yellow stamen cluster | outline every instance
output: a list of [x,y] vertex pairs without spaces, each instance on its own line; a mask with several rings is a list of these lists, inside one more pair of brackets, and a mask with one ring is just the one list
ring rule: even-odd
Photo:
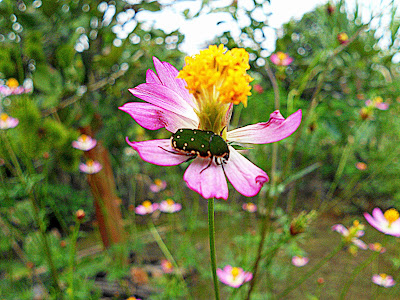
[[289,55],[283,52],[279,51],[276,53],[278,58],[279,58],[279,60],[283,61],[283,60],[287,59],[288,56]]
[[19,85],[18,81],[14,78],[11,78],[7,80],[6,84],[9,88],[14,89],[12,88],[17,88]]
[[90,167],[93,166],[94,162],[92,159],[88,159],[86,163],[86,165]]
[[142,204],[145,208],[148,208],[152,206],[152,204],[149,200],[145,200]]
[[201,129],[216,132],[226,126],[223,119],[230,103],[236,104],[243,103],[245,107],[247,104],[247,98],[251,93],[251,87],[249,83],[253,80],[246,72],[249,68],[249,55],[243,48],[235,48],[227,51],[222,44],[218,46],[213,45],[194,56],[185,58],[185,66],[179,73],[178,78],[182,78],[186,81],[188,90],[192,93],[198,104],[198,111],[196,112],[199,116]]
[[85,142],[88,138],[88,136],[84,134],[82,134],[78,139],[80,140],[78,141]]
[[389,222],[389,226],[390,225],[394,222],[399,219],[399,213],[396,209],[392,208],[388,210],[384,213],[384,214],[385,219]]
[[5,122],[5,120],[6,122],[9,117],[6,113],[5,113],[3,113],[0,115],[0,119]]
[[175,202],[171,199],[167,199],[166,201],[169,206],[175,205],[174,204]]
[[154,180],[154,184],[160,187],[161,185],[162,187],[163,181],[162,180],[157,178],[157,179]]
[[240,272],[239,268],[235,267],[233,267],[231,271],[231,273],[233,277],[234,280],[240,273]]

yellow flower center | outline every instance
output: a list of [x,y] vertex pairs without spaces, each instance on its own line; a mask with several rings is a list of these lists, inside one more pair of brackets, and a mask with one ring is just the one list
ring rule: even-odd
[[171,199],[167,199],[166,201],[169,206],[173,206],[175,202]]
[[88,159],[86,163],[86,165],[90,167],[93,166],[94,162],[93,160],[89,159]]
[[6,113],[2,113],[0,116],[0,119],[5,122],[6,121],[7,121],[9,117]]
[[384,273],[380,273],[382,274],[379,274],[382,279],[385,279],[388,275]]
[[162,187],[162,183],[163,183],[161,179],[155,179],[154,182],[154,184],[160,187],[161,185]]
[[382,250],[382,245],[379,243],[377,242],[373,244],[374,246],[374,250],[379,252],[380,251]]
[[146,200],[141,204],[146,208],[147,208],[151,207],[152,203],[150,201]]
[[79,139],[81,142],[85,142],[88,138],[88,136],[84,134],[82,134],[79,138]]
[[231,271],[231,273],[233,277],[234,280],[240,273],[240,272],[239,268],[235,267],[233,267]]
[[288,57],[288,55],[286,53],[279,51],[275,54],[277,54],[278,59],[282,61]]
[[17,88],[19,85],[18,81],[14,78],[11,78],[7,80],[6,84],[9,88],[14,89],[12,88]]
[[392,208],[388,210],[384,213],[384,214],[385,219],[389,222],[389,226],[390,225],[394,222],[399,219],[399,213],[396,209]]
[[379,104],[383,102],[383,98],[379,96],[377,98],[376,96],[373,100],[374,103]]
[[346,33],[340,33],[339,35],[339,39],[342,41],[347,41],[349,37],[348,36]]
[[179,73],[178,78],[184,79],[187,84],[187,88],[197,101],[198,111],[196,111],[200,121],[200,129],[205,130],[210,130],[218,134],[226,125],[225,115],[231,103],[236,104],[243,103],[246,107],[251,88],[250,83],[253,79],[245,72],[250,68],[249,63],[249,55],[243,48],[235,48],[231,50],[226,50],[222,44],[218,46],[213,45],[194,56],[185,58],[185,66]]

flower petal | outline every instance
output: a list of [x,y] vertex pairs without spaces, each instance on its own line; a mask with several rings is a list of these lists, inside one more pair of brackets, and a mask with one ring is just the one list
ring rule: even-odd
[[301,110],[297,111],[291,115],[286,119],[284,119],[278,110],[271,114],[268,122],[261,123],[250,125],[227,132],[227,138],[229,141],[233,141],[241,143],[262,144],[270,143],[274,142],[279,141],[291,135],[299,126],[301,122],[302,114]]
[[386,224],[388,222],[384,216],[384,214],[381,209],[380,209],[376,207],[376,208],[373,209],[372,213],[373,219],[374,217],[376,221],[380,223],[384,223]]
[[176,153],[174,149],[171,146],[171,140],[167,139],[150,140],[141,142],[131,142],[126,138],[127,143],[135,150],[138,152],[140,157],[144,160],[150,163],[162,166],[170,166],[177,165],[190,159],[190,157],[184,154]]
[[148,103],[136,102],[125,103],[122,107],[119,107],[119,109],[126,112],[141,126],[147,129],[152,130],[156,130],[165,127],[168,131],[172,132],[176,132],[179,128],[197,128],[197,123],[190,119],[176,114],[172,112]]
[[147,102],[157,106],[166,110],[168,110],[181,116],[189,118],[198,122],[198,118],[192,106],[177,93],[173,90],[163,85],[152,83],[143,83],[132,89],[129,89],[130,92],[137,97]]
[[230,154],[229,161],[223,167],[226,175],[228,179],[237,191],[243,195],[249,197],[256,195],[260,190],[264,183],[268,181],[269,179],[266,173],[261,169],[256,166],[252,163],[230,146]]
[[226,200],[228,197],[228,187],[223,170],[221,166],[216,165],[214,161],[209,165],[211,159],[206,159],[197,157],[189,166],[185,172],[183,178],[190,189],[194,190],[201,195],[206,199],[213,198],[222,198]]
[[153,70],[149,69],[148,69],[146,73],[146,83],[149,83],[162,84],[161,80],[159,78],[155,72]]

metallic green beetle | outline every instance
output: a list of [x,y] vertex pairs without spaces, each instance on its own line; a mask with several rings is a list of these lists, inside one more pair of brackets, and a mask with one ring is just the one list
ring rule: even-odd
[[215,164],[220,165],[226,163],[229,158],[229,150],[228,145],[223,138],[219,135],[211,131],[207,131],[196,129],[178,129],[171,137],[171,144],[173,149],[180,152],[190,155],[190,154],[199,156],[205,158],[215,158]]

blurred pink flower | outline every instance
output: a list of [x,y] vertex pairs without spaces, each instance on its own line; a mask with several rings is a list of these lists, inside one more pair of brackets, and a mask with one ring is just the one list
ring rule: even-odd
[[153,193],[157,193],[163,190],[167,187],[167,185],[166,181],[158,179],[155,179],[153,184],[150,185],[150,189]]
[[395,281],[394,281],[392,276],[382,273],[380,274],[374,274],[372,277],[372,282],[378,285],[382,286],[386,288],[391,287],[395,285]]
[[242,268],[234,267],[227,265],[222,269],[218,268],[217,271],[217,275],[220,281],[229,286],[236,288],[240,287],[243,284],[251,280],[253,276],[252,273],[243,271],[243,269]]
[[[250,197],[258,194],[263,184],[269,180],[267,174],[244,157],[228,143],[229,157],[222,165],[218,163],[211,157],[201,157],[195,154],[179,152],[172,147],[170,139],[149,140],[140,142],[126,140],[127,143],[138,152],[141,158],[147,162],[162,166],[171,166],[180,164],[189,160],[194,159],[186,170],[183,178],[189,188],[206,198],[228,198],[228,188],[226,177],[238,192],[245,196]],[[199,117],[196,113],[199,109],[196,101],[186,88],[186,81],[178,77],[178,71],[171,65],[154,58],[154,62],[157,74],[151,70],[147,70],[146,82],[128,91],[147,102],[137,102],[127,103],[119,108],[132,116],[142,127],[152,130],[164,128],[173,133],[180,129],[186,128],[191,129],[198,129],[201,125]],[[255,144],[264,144],[279,141],[291,135],[300,125],[302,114],[300,109],[285,119],[278,110],[272,113],[268,122],[251,125],[236,129],[226,133],[226,141],[231,142]],[[229,124],[228,116],[231,110],[227,110],[226,118]]]
[[293,61],[293,58],[291,57],[286,53],[279,51],[270,56],[270,59],[273,64],[280,66],[286,66],[290,65]]
[[292,259],[292,264],[297,267],[301,267],[306,265],[309,261],[310,260],[306,257],[298,256],[293,256]]
[[86,165],[85,163],[81,163],[79,166],[80,171],[89,174],[93,174],[97,173],[102,169],[102,165],[99,162],[89,159],[86,161]]
[[385,102],[383,102],[383,98],[378,96],[379,97],[376,97],[371,100],[367,100],[365,103],[366,106],[369,107],[373,107],[377,108],[381,110],[387,110],[389,108],[389,104]]
[[182,205],[178,203],[175,203],[172,199],[168,199],[161,202],[159,208],[161,212],[170,213],[172,213],[180,211],[182,209]]
[[348,35],[346,34],[348,33],[342,32],[337,35],[337,40],[338,40],[340,44],[347,44],[349,39]]
[[364,235],[364,225],[360,224],[358,221],[354,221],[352,226],[348,229],[344,226],[341,224],[337,224],[332,226],[332,230],[337,232],[341,234],[343,236],[343,240],[347,243],[349,244],[353,244],[359,248],[363,249],[364,250],[368,248],[368,246],[362,241],[358,238]]
[[242,205],[242,209],[251,213],[253,213],[257,211],[257,207],[254,203],[248,202],[249,203],[245,203]]
[[358,170],[363,171],[367,169],[367,164],[363,162],[357,162],[356,165],[355,165]]
[[19,122],[19,120],[15,118],[13,118],[9,116],[5,113],[1,113],[0,116],[0,129],[8,129],[13,128],[17,126]]
[[396,209],[392,208],[388,210],[384,213],[378,208],[374,208],[372,212],[372,217],[369,213],[364,213],[365,218],[371,226],[385,234],[400,237],[400,222],[399,213]]
[[260,94],[264,92],[264,91],[263,87],[259,84],[255,84],[253,87],[256,92]]
[[97,142],[97,141],[89,136],[82,134],[82,135],[78,137],[77,141],[73,141],[72,144],[73,147],[80,150],[87,151],[91,150],[92,149],[96,146]]
[[12,95],[17,95],[30,92],[32,89],[27,87],[21,86],[20,87],[18,82],[15,78],[11,78],[9,79],[8,79],[5,85],[0,85],[0,95],[4,96],[5,97]]
[[161,261],[161,266],[164,273],[172,273],[173,271],[173,267],[172,263],[168,260],[165,259]]
[[368,246],[370,250],[382,253],[386,252],[386,248],[383,247],[382,244],[381,244],[377,242],[378,243],[370,243]]
[[150,201],[146,200],[140,205],[135,208],[135,210],[136,214],[143,215],[150,214],[157,210],[159,208],[159,204],[155,203],[151,203]]

